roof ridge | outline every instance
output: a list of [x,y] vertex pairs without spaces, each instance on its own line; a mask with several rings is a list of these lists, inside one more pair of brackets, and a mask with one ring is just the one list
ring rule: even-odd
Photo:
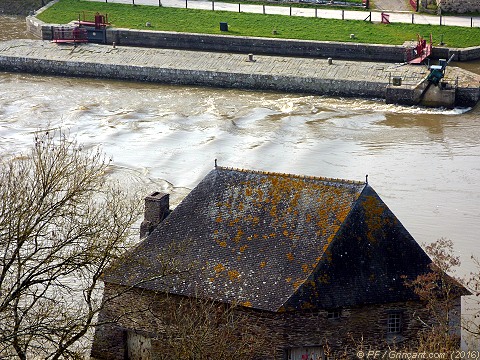
[[247,173],[251,173],[265,175],[273,175],[287,177],[291,177],[301,179],[315,180],[326,181],[337,182],[341,183],[350,184],[365,185],[366,183],[364,182],[353,180],[333,178],[314,176],[303,175],[283,173],[255,170],[244,169],[231,167],[218,166],[214,168],[224,170],[235,171]]

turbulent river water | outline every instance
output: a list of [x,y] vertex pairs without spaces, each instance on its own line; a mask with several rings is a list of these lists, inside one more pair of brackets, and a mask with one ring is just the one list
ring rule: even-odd
[[[480,108],[447,110],[387,105],[379,100],[344,99],[305,95],[191,87],[72,78],[51,77],[12,73],[0,73],[0,156],[25,150],[32,142],[34,132],[41,128],[65,128],[86,147],[99,147],[114,160],[116,174],[126,183],[146,185],[150,191],[158,190],[171,192],[173,205],[177,204],[214,165],[214,158],[222,166],[358,180],[364,180],[367,173],[371,185],[419,243],[429,243],[441,237],[451,238],[463,262],[460,275],[474,270],[470,255],[480,256]],[[0,16],[0,40],[27,37],[23,18]],[[480,62],[460,65],[480,74]]]

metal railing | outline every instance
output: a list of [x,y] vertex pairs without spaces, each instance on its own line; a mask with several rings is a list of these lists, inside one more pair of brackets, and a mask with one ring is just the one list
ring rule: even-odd
[[73,42],[75,43],[80,42],[88,42],[87,30],[83,28],[77,27],[53,27],[53,42]]

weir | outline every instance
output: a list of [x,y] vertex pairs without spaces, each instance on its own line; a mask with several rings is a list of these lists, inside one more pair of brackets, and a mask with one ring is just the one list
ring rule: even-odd
[[[53,75],[103,78],[177,84],[302,93],[321,95],[386,99],[390,103],[417,105],[419,86],[430,71],[426,67],[401,64],[353,61],[344,61],[333,59],[307,58],[193,51],[152,48],[145,48],[92,44],[56,44],[49,41],[35,40],[13,40],[0,43],[0,70],[4,71],[37,73]],[[452,91],[448,93],[448,101],[443,103],[442,98],[448,92],[440,93],[440,101],[436,100],[433,106],[473,106],[478,102],[480,94],[480,76],[456,67],[449,67],[446,78],[453,79],[454,102],[451,101]]]

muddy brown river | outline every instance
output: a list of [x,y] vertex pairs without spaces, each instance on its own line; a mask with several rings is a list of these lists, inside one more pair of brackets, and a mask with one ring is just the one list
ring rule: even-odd
[[[32,143],[33,135],[39,128],[65,128],[86,147],[99,147],[114,160],[115,174],[127,183],[146,185],[149,189],[171,192],[174,205],[214,166],[214,158],[220,165],[269,171],[361,180],[368,174],[369,182],[419,243],[429,243],[441,237],[451,238],[463,262],[460,274],[467,274],[474,269],[470,255],[480,256],[480,108],[447,110],[387,105],[380,100],[346,99],[294,94],[218,89],[85,79],[38,76],[28,74],[0,73],[0,156],[15,152],[21,152]],[[23,18],[0,16],[0,40],[28,37]],[[480,74],[480,62],[461,64],[464,68]]]

